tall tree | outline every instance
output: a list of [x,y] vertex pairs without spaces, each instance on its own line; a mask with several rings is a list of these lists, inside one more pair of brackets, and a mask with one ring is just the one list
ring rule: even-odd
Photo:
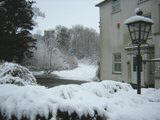
[[34,1],[26,0],[0,0],[0,3],[2,3],[0,7],[3,8],[0,13],[0,59],[2,60],[9,61],[13,61],[13,60],[19,63],[22,61],[25,56],[27,57],[31,57],[33,52],[32,52],[35,45],[36,40],[32,38],[31,32],[29,32],[33,29],[34,23],[33,18],[34,14],[33,7]]
[[73,53],[78,59],[89,58],[97,57],[98,59],[99,55],[99,35],[94,29],[85,27],[81,25],[76,25],[72,27],[70,31],[71,31],[71,46],[70,48]]
[[67,27],[62,26],[58,25],[60,26],[57,26],[55,32],[56,30],[56,40],[58,44],[58,48],[64,50],[64,51],[68,51],[70,42],[70,36],[71,38],[69,30]]

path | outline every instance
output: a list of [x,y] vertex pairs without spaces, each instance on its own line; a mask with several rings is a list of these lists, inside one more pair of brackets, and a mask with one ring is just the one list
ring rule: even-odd
[[36,77],[38,85],[39,84],[50,88],[56,86],[70,84],[80,84],[85,83],[88,81],[84,81],[70,80],[60,79],[52,77]]

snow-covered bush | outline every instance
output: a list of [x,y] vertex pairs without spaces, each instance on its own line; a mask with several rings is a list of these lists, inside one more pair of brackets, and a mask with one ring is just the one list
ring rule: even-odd
[[132,89],[129,84],[112,81],[107,80],[102,82],[97,82],[87,83],[80,85],[67,85],[59,86],[52,88],[46,88],[42,86],[24,86],[20,87],[15,85],[0,85],[0,120],[159,120],[160,116],[160,90],[154,89],[142,89],[142,95],[137,95],[136,90]]
[[26,68],[14,63],[5,63],[2,65],[0,65],[0,84],[10,84],[23,85],[21,86],[26,85],[34,85],[36,84],[36,80],[35,78],[30,71]]

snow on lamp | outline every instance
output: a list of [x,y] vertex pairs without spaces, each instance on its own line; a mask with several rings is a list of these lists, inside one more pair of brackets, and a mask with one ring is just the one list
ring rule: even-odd
[[143,12],[139,9],[137,10],[136,11],[136,16],[131,17],[127,19],[124,23],[128,26],[129,34],[130,32],[130,37],[132,41],[132,45],[133,44],[137,45],[146,44],[146,42],[148,38],[149,34],[151,31],[151,27],[153,23],[154,23],[152,19],[142,16]]

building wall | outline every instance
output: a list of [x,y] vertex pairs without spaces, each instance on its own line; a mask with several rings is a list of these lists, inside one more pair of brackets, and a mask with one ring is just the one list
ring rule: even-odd
[[[160,58],[160,0],[154,0],[156,1],[152,3],[153,5],[152,4],[153,10],[153,18],[155,23],[154,25],[154,29],[153,31],[154,35],[153,37],[155,45],[155,58]],[[155,74],[154,72],[155,76],[155,86],[156,88],[160,88],[160,62],[156,62],[158,63],[155,63]]]
[[[129,77],[127,70],[128,69],[126,64],[127,60],[126,58],[127,56],[125,51],[124,48],[125,47],[128,45],[129,41],[129,35],[126,26],[123,24],[125,20],[126,19],[130,16],[134,15],[134,11],[136,7],[136,2],[132,0],[121,0],[121,11],[117,13],[112,14],[112,7],[111,2],[106,3],[100,7],[100,16],[101,36],[101,78],[102,80],[107,79],[118,80],[128,82],[128,75]],[[120,74],[113,73],[112,66],[113,57],[112,54],[117,52],[121,52],[122,62],[122,73]],[[120,27],[118,28],[117,29],[117,24],[120,23]]]
[[[160,1],[158,0],[149,0],[143,3],[137,5],[138,1],[139,0],[121,0],[121,11],[117,13],[112,14],[112,4],[110,0],[106,2],[100,6],[100,24],[101,48],[100,53],[101,58],[100,67],[100,76],[101,80],[109,79],[114,80],[129,82],[131,81],[131,64],[128,62],[131,61],[131,57],[127,56],[127,54],[124,48],[128,46],[130,42],[131,43],[128,31],[127,26],[124,25],[124,21],[128,18],[135,15],[135,8],[139,7],[143,10],[145,15],[146,14],[151,13],[151,15],[154,21],[155,21],[155,25],[153,26],[152,31],[153,35],[149,38],[148,42],[149,44],[153,44],[155,47],[155,57],[160,57],[160,36],[159,31],[160,24],[159,7]],[[121,54],[122,60],[122,72],[120,73],[113,73],[112,65],[113,61],[113,53],[117,53],[118,52],[122,53]],[[120,23],[120,27],[118,29],[117,24]],[[144,78],[149,79],[149,76]],[[153,33],[158,33],[156,35]],[[145,58],[147,58],[146,55]],[[147,71],[144,72],[147,73]]]

